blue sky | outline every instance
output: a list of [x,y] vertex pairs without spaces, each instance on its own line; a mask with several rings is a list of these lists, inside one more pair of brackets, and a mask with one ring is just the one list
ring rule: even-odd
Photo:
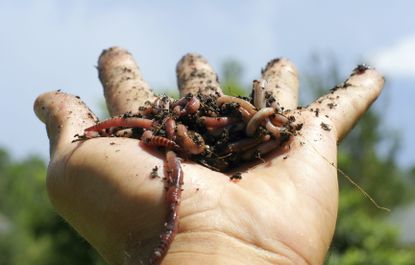
[[32,112],[33,100],[42,92],[59,89],[78,95],[94,109],[98,110],[103,95],[94,66],[102,49],[115,45],[123,46],[133,53],[146,79],[155,90],[176,87],[175,65],[182,55],[191,51],[203,54],[219,72],[222,61],[233,57],[244,65],[244,83],[257,78],[260,70],[268,60],[278,56],[288,57],[297,64],[300,74],[309,69],[310,53],[333,54],[339,64],[341,76],[347,77],[357,63],[370,62],[387,76],[387,89],[379,100],[386,103],[385,124],[402,132],[402,149],[399,155],[399,163],[407,166],[415,163],[415,142],[412,137],[415,126],[410,120],[414,110],[412,100],[415,94],[415,19],[413,12],[415,5],[409,1],[346,1],[342,3],[334,1],[194,1],[140,1],[44,1],[0,1],[0,88],[3,101],[0,107],[4,120],[0,136],[0,146],[6,147],[16,157],[24,157],[32,152],[48,158],[48,144],[44,127]]

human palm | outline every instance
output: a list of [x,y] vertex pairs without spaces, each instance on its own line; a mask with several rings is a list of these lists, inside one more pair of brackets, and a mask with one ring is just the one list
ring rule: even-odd
[[[358,67],[347,81],[305,108],[297,108],[298,82],[295,68],[289,61],[282,59],[269,62],[262,76],[269,81],[270,91],[285,109],[292,109],[286,114],[295,117],[297,124],[303,124],[302,128],[283,149],[277,150],[251,165],[245,165],[237,170],[242,173],[242,181],[236,182],[229,181],[229,175],[211,170],[203,166],[187,160],[182,161],[184,176],[183,190],[179,213],[179,230],[162,264],[321,264],[332,239],[337,215],[338,191],[336,164],[337,142],[343,137],[379,94],[383,85],[383,78],[374,70]],[[51,160],[48,172],[47,185],[50,198],[59,213],[85,238],[91,243],[110,264],[145,264],[159,240],[167,211],[162,178],[150,178],[153,168],[157,165],[159,175],[163,177],[163,154],[139,144],[137,140],[126,138],[96,138],[81,142],[72,142],[75,134],[82,134],[83,130],[95,123],[95,117],[77,97],[61,92],[50,92],[39,96],[35,103],[35,112],[46,125],[51,144]],[[138,69],[129,53],[119,48],[110,48],[101,55],[98,66],[109,110],[112,116],[135,110],[146,100],[153,98],[153,94],[141,77]],[[214,72],[204,59],[194,54],[187,54],[179,63],[177,69],[179,88],[182,95],[202,89],[206,93],[221,92]]]

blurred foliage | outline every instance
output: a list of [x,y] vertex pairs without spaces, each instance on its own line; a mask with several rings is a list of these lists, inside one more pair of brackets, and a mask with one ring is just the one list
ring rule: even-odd
[[242,78],[243,72],[243,68],[241,64],[237,61],[232,59],[227,59],[229,60],[224,61],[222,65],[221,81],[221,87],[224,93],[228,95],[237,96],[246,96],[251,89],[246,88],[240,83]]
[[[42,160],[34,156],[18,161],[13,160],[5,150],[0,149],[0,265],[49,265],[64,264],[94,265],[104,264],[93,249],[55,213],[47,197],[45,186],[46,166]],[[399,133],[383,128],[381,110],[372,108],[362,118],[350,134],[339,147],[339,167],[349,175],[381,205],[394,209],[413,201],[415,182],[415,167],[409,170],[400,168],[396,162],[396,155],[399,150]],[[359,191],[339,174],[340,190],[340,199],[338,223],[332,245],[326,261],[326,265],[358,265],[362,264],[381,265],[393,264],[400,265],[415,264],[415,246],[401,245],[398,227],[388,221],[390,214],[378,209]],[[335,61],[330,59],[314,56],[310,64],[312,68],[306,75],[304,88],[308,86],[312,92],[304,100],[310,101],[311,97],[315,97],[341,81],[338,72]],[[240,83],[243,67],[236,61],[230,60],[223,63],[222,86],[226,94],[245,95],[251,90]],[[380,145],[385,151],[379,152]]]
[[55,213],[48,199],[45,187],[46,165],[40,158],[33,156],[20,161],[13,161],[4,149],[0,149],[0,265],[53,265],[60,264],[64,265],[83,264],[93,265],[104,264],[92,248],[68,225]]

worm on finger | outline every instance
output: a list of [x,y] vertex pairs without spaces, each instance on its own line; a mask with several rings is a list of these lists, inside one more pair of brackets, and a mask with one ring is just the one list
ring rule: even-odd
[[114,127],[121,127],[140,128],[149,129],[151,128],[153,124],[153,120],[141,118],[133,117],[126,117],[128,118],[120,117],[114,117],[116,118],[111,118],[98,123],[96,125],[89,127],[84,130],[85,132],[92,131],[100,131],[106,129],[108,129]]

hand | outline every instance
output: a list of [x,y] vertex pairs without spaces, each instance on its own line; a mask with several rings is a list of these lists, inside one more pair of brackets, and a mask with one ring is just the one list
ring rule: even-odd
[[[305,108],[297,108],[298,88],[297,73],[294,66],[286,59],[270,61],[261,77],[268,80],[270,90],[283,107],[291,110],[289,115],[294,115],[297,123],[304,123],[299,135],[292,138],[289,151],[282,155],[278,150],[265,157],[265,161],[242,170],[242,180],[236,183],[229,180],[229,176],[212,170],[190,161],[183,161],[184,183],[181,203],[179,212],[180,222],[179,230],[162,264],[322,264],[334,233],[338,203],[338,187],[336,165],[337,144],[347,133],[380,93],[383,85],[383,77],[374,70],[358,67],[346,82]],[[47,189],[51,200],[57,211],[111,264],[145,264],[157,243],[164,224],[166,205],[162,180],[149,178],[155,165],[160,169],[158,174],[163,175],[163,154],[142,148],[135,139],[121,138],[99,138],[73,143],[75,134],[82,134],[85,128],[95,124],[96,117],[77,97],[61,92],[50,92],[37,97],[34,108],[37,116],[45,123],[50,141],[51,158],[47,178]],[[107,105],[111,115],[118,115],[128,111],[136,111],[143,102],[155,96],[142,78],[138,68],[128,51],[118,48],[110,48],[101,55],[98,66],[100,78],[103,84]],[[204,93],[221,92],[214,71],[202,57],[189,53],[177,65],[178,84],[181,96],[208,87]]]

